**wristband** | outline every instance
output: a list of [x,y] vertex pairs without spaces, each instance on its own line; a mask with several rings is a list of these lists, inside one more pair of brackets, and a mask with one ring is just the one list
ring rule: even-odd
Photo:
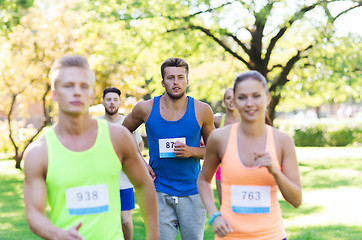
[[218,211],[216,212],[211,216],[209,220],[209,223],[211,226],[216,217],[221,215],[222,214]]

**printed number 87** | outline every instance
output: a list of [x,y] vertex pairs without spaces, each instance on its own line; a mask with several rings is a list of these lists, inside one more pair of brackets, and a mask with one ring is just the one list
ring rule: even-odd
[[166,148],[171,148],[169,147],[174,148],[174,142],[166,142]]

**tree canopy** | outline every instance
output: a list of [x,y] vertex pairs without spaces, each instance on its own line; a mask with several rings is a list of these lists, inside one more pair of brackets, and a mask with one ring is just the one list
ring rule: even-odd
[[[341,16],[351,10],[361,6],[362,2],[357,0],[344,1],[336,0],[293,1],[279,1],[275,0],[263,1],[248,1],[234,0],[214,1],[202,0],[188,1],[178,0],[165,2],[161,0],[145,1],[131,0],[122,3],[132,6],[123,11],[112,11],[108,14],[101,10],[101,15],[105,17],[112,16],[114,21],[127,21],[139,24],[150,24],[158,26],[157,33],[167,37],[168,33],[177,33],[178,38],[182,36],[191,38],[190,49],[197,49],[193,35],[197,34],[199,39],[212,41],[216,46],[236,59],[247,69],[260,71],[269,81],[269,88],[272,95],[272,100],[268,110],[273,120],[275,114],[275,110],[281,99],[281,95],[290,79],[292,70],[301,59],[307,57],[312,48],[318,48],[325,41],[329,42],[333,34],[333,23]],[[179,41],[170,42],[175,49],[179,49]],[[179,55],[186,55],[187,50]],[[106,1],[102,4],[107,5]]]
[[[224,89],[231,87],[236,75],[249,69],[259,71],[267,78],[272,99],[269,111],[273,120],[276,110],[287,111],[307,105],[317,107],[326,102],[340,102],[349,99],[360,102],[361,82],[361,36],[352,35],[342,38],[334,34],[334,22],[345,13],[362,5],[360,0],[311,0],[307,1],[277,0],[262,1],[240,0],[195,0],[191,1],[179,0],[168,1],[160,0],[143,1],[139,0],[111,1],[102,0],[4,1],[0,1],[0,12],[3,26],[0,36],[0,98],[4,103],[0,107],[7,117],[8,135],[15,150],[15,158],[20,165],[23,150],[54,117],[54,108],[49,96],[49,70],[54,60],[66,54],[75,53],[87,56],[97,78],[95,89],[96,97],[94,104],[100,104],[103,89],[109,86],[121,88],[124,112],[129,112],[136,102],[162,93],[160,65],[166,58],[176,56],[185,58],[190,66],[190,79],[189,94],[210,104],[216,112],[221,110],[221,101]],[[43,125],[35,127],[24,139],[19,139],[19,130],[28,125],[18,119],[27,118],[28,105],[35,102],[42,103],[44,115]]]
[[0,0],[0,33],[3,32],[7,33],[8,32],[12,30],[10,29],[20,23],[20,18],[23,16],[27,9],[33,6],[34,0]]

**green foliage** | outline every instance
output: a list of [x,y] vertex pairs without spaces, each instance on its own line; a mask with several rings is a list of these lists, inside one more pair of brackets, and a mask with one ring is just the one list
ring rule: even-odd
[[298,63],[291,75],[290,81],[286,85],[282,95],[284,99],[278,108],[278,111],[289,111],[300,108],[304,108],[308,106],[314,107],[318,107],[327,102],[334,103],[339,103],[348,101],[361,102],[362,82],[361,76],[362,72],[362,55],[358,53],[362,50],[362,36],[354,35],[350,35],[345,37],[334,37],[329,41],[320,43],[321,49],[315,49]]
[[26,11],[29,8],[34,5],[34,0],[0,0],[0,36],[2,32],[7,33],[11,31],[12,27],[16,26],[19,23],[22,16]]
[[334,224],[324,226],[306,226],[301,228],[299,227],[293,227],[289,229],[288,233],[288,239],[295,240],[347,240],[345,239],[352,240],[360,240],[362,236],[361,231],[361,227],[357,226],[350,226]]
[[319,147],[326,146],[344,146],[355,145],[357,146],[361,144],[362,128],[362,121],[357,118],[355,119],[345,119],[341,120],[331,119],[322,119],[310,121],[306,121],[302,124],[292,120],[287,120],[277,119],[275,122],[275,126],[288,134],[293,137],[296,146],[315,146]]
[[314,146],[321,147],[325,145],[325,140],[323,135],[324,131],[324,129],[320,129],[324,126],[316,125],[318,126],[309,126],[302,128],[295,129],[294,135],[293,138],[296,145],[297,146]]
[[355,129],[355,130],[348,128],[340,128],[340,129],[332,131],[329,131],[326,137],[328,138],[327,140],[330,146],[346,146],[354,142],[354,133],[359,131],[359,129]]
[[[27,14],[22,17],[19,24],[15,26],[7,36],[0,37],[0,62],[0,98],[4,104],[1,104],[0,109],[6,116],[10,116],[10,126],[14,143],[13,149],[19,148],[16,157],[20,156],[29,141],[34,134],[32,127],[28,125],[26,120],[30,118],[28,110],[30,104],[40,103],[50,84],[48,77],[52,63],[62,56],[69,54],[81,54],[88,57],[91,67],[95,70],[97,81],[95,88],[96,97],[95,104],[100,103],[103,89],[111,85],[118,87],[122,90],[124,103],[123,107],[130,110],[138,100],[147,93],[147,88],[142,88],[142,78],[137,77],[140,66],[132,61],[139,51],[131,31],[122,31],[124,25],[89,22],[85,21],[93,16],[80,8],[81,3],[86,4],[86,1],[79,0],[77,1],[56,1],[49,5],[50,9],[41,7],[31,8]],[[45,98],[45,106],[50,116],[54,117],[54,104],[50,99],[49,93]],[[10,140],[5,140],[4,150],[9,153]],[[33,134],[23,134],[19,132],[24,128],[30,128],[24,132]],[[18,137],[29,137],[22,140]],[[13,110],[10,106],[15,106]]]
[[9,141],[8,136],[9,134],[6,123],[4,121],[0,121],[0,153],[4,154],[7,153],[8,153],[13,150],[10,142]]

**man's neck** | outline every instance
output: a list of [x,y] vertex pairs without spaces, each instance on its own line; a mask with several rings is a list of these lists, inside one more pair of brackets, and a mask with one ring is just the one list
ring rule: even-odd
[[118,122],[121,118],[121,116],[118,112],[112,115],[105,113],[104,118],[108,121],[113,123]]
[[92,124],[93,119],[88,112],[86,114],[79,116],[71,116],[63,114],[59,114],[59,120],[55,128],[58,133],[64,133],[70,135],[80,135],[87,131]]
[[184,110],[188,103],[188,97],[185,95],[178,99],[174,99],[172,98],[166,94],[165,95],[161,97],[160,101],[162,101],[162,105],[169,110],[172,111]]

